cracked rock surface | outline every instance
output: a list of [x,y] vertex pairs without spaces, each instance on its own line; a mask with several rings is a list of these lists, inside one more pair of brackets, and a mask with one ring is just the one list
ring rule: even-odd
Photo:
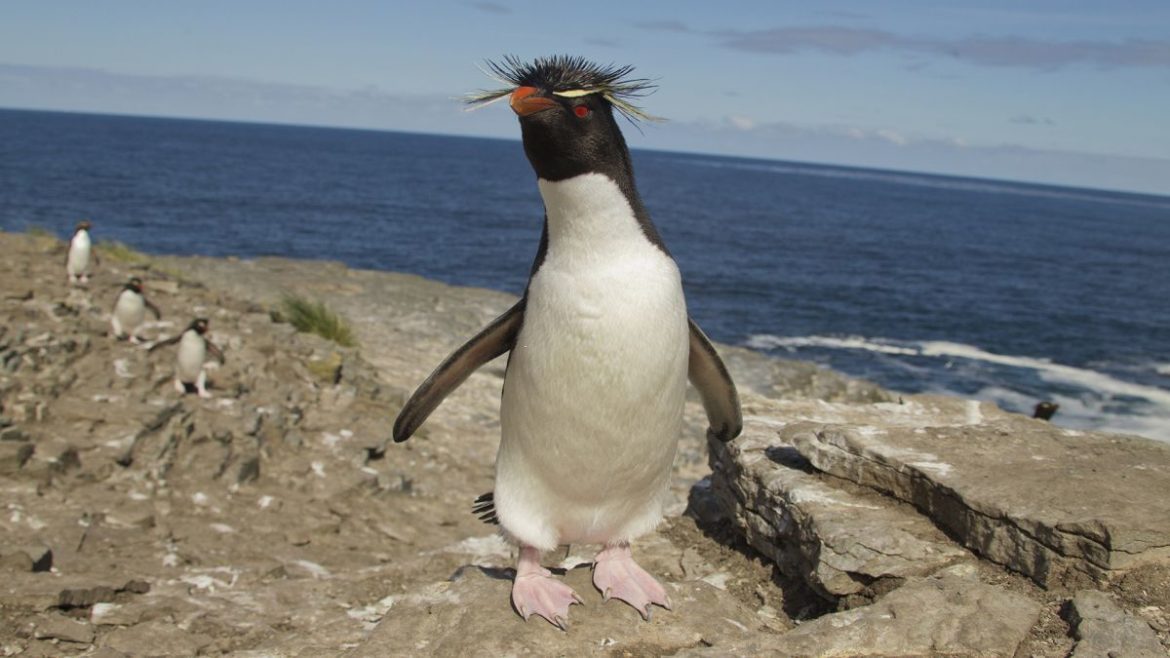
[[[719,447],[710,463],[701,403],[692,396],[671,483],[670,514],[659,530],[634,544],[635,557],[670,591],[675,610],[656,609],[649,623],[620,601],[602,602],[585,566],[599,547],[573,546],[544,558],[586,601],[571,609],[567,633],[537,619],[524,623],[511,609],[508,596],[516,552],[469,512],[472,499],[491,489],[503,359],[481,369],[445,402],[408,443],[386,445],[390,424],[404,399],[440,360],[515,300],[505,293],[454,287],[408,275],[347,269],[337,263],[143,256],[122,262],[107,252],[88,288],[67,288],[62,277],[63,243],[45,236],[0,234],[0,467],[0,655],[43,656],[233,655],[242,656],[431,655],[846,655],[1067,656],[1076,642],[1064,611],[1074,591],[1041,587],[985,559],[951,531],[896,497],[821,471],[797,440],[824,427],[854,427],[866,436],[931,426],[1011,427],[995,407],[959,400],[910,400],[807,364],[768,359],[742,349],[720,347],[740,387],[749,426],[742,442]],[[174,353],[154,352],[106,336],[113,295],[131,274],[140,276],[164,317],[142,328],[147,344],[178,332],[196,313],[211,318],[211,338],[225,350],[227,364],[209,371],[211,399],[177,395],[171,384]],[[1145,625],[1167,646],[1170,570],[1156,559],[1132,561],[1116,583],[1099,583],[1122,612]],[[346,349],[278,322],[269,311],[286,291],[324,302],[350,322],[360,346]],[[737,454],[756,460],[736,466],[741,489],[719,488],[719,460]],[[745,539],[735,520],[751,511],[758,537]]]

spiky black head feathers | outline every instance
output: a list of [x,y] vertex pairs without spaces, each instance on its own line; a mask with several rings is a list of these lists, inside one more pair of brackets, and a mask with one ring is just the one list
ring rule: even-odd
[[468,96],[467,102],[474,106],[483,106],[508,96],[518,87],[530,86],[545,90],[554,95],[570,98],[595,94],[599,94],[632,123],[636,119],[655,121],[660,120],[631,103],[629,99],[642,97],[652,92],[655,86],[649,79],[628,77],[634,70],[632,66],[601,66],[578,56],[558,55],[537,59],[527,64],[514,55],[507,55],[502,62],[486,61],[487,73],[501,82],[512,86],[502,89],[476,92]]

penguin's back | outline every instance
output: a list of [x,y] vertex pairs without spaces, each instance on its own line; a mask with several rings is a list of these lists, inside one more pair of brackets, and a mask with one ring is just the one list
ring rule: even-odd
[[544,259],[529,282],[524,322],[509,362],[501,410],[502,438],[497,464],[496,507],[505,530],[522,542],[546,550],[563,543],[599,543],[634,538],[659,523],[682,420],[689,350],[687,316],[678,267],[668,254],[648,240],[617,185],[602,175],[588,174],[564,181],[540,183],[548,214],[549,243]]

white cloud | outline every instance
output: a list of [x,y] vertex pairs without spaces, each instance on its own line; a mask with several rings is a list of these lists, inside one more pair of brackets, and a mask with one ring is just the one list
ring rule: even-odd
[[944,57],[983,66],[1049,70],[1077,64],[1090,64],[1103,69],[1126,68],[1170,68],[1170,41],[1149,39],[1055,41],[1016,36],[973,36],[950,39],[903,35],[884,30],[831,25],[780,27],[750,30],[697,30],[676,20],[636,23],[641,29],[698,35],[715,39],[720,46],[733,50],[776,55],[788,55],[806,52],[818,52],[846,56],[883,51],[894,51]]
[[752,119],[745,116],[733,115],[727,117],[727,123],[737,130],[749,131],[756,127],[756,122]]

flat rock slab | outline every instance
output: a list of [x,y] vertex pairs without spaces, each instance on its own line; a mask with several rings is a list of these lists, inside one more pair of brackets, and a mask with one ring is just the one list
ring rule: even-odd
[[[820,658],[865,656],[870,658],[893,657],[906,658],[948,656],[962,657],[1013,656],[1040,615],[1041,605],[1023,596],[976,580],[969,565],[957,565],[931,577],[910,582],[871,605],[822,616],[771,640],[756,639],[733,648],[734,655],[769,655],[793,658],[816,657]],[[727,654],[713,647],[680,652],[678,656],[719,656]]]
[[1073,627],[1073,633],[1078,641],[1070,658],[1092,658],[1100,656],[1123,656],[1133,658],[1158,658],[1168,655],[1167,647],[1162,645],[1154,631],[1141,619],[1122,610],[1106,593],[1095,590],[1083,590],[1074,597],[1069,608],[1069,620]]
[[909,502],[982,556],[1031,577],[1041,585],[1107,580],[1139,564],[1170,561],[1170,445],[1141,438],[1063,430],[1051,424],[1001,412],[987,413],[985,405],[966,422],[948,422],[961,415],[948,407],[971,403],[932,396],[915,396],[902,405],[878,405],[865,424],[800,423],[787,425],[782,433],[815,468]]
[[875,494],[863,495],[851,493],[823,481],[823,477],[810,473],[808,463],[782,437],[775,425],[758,419],[749,419],[741,436],[730,444],[711,442],[712,490],[751,545],[780,565],[786,573],[799,574],[813,588],[831,601],[854,595],[871,596],[874,581],[894,585],[907,578],[927,575],[969,556],[968,552],[951,542],[926,519],[909,507]]
[[585,601],[585,605],[571,605],[568,631],[563,632],[536,616],[525,622],[513,610],[510,603],[511,572],[467,566],[452,581],[436,583],[407,594],[389,597],[366,611],[350,611],[355,615],[384,615],[365,643],[345,655],[356,656],[440,655],[444,656],[565,655],[668,655],[685,648],[700,646],[729,646],[760,635],[761,624],[755,612],[745,607],[724,591],[702,581],[664,582],[674,607],[671,611],[655,608],[650,622],[643,621],[633,608],[615,599],[605,603],[592,585],[589,568],[571,569],[563,578]]

